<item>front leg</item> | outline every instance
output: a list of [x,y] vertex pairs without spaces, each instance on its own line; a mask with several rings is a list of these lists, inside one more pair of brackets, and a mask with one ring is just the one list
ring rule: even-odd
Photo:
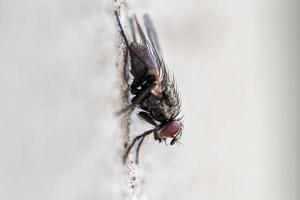
[[135,137],[133,141],[128,148],[125,153],[123,157],[123,163],[125,163],[128,157],[128,155],[130,151],[134,145],[138,140],[142,138],[142,140],[139,144],[139,146],[137,150],[139,151],[140,147],[141,144],[144,138],[148,135],[152,134],[156,129],[155,127],[154,129],[152,129],[143,133],[143,134],[136,137]]

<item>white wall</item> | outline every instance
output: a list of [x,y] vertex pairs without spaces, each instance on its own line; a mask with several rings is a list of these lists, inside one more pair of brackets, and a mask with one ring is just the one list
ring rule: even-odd
[[[158,31],[165,59],[170,69],[174,70],[183,99],[185,129],[181,146],[169,147],[156,143],[149,137],[141,150],[141,163],[137,170],[141,178],[139,188],[143,199],[189,199],[230,200],[237,199],[266,200],[297,199],[299,183],[299,135],[299,94],[298,83],[299,65],[297,54],[299,47],[298,2],[288,1],[206,1],[189,0],[183,1],[136,1],[130,0],[126,9],[130,13],[150,13]],[[126,170],[121,163],[123,137],[119,120],[112,115],[120,106],[118,72],[116,65],[120,58],[118,46],[118,35],[113,14],[113,1],[55,1],[0,2],[0,194],[0,199],[124,199],[127,194]]]

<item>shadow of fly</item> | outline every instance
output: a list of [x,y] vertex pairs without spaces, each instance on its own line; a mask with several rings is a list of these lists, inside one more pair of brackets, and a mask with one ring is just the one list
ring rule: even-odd
[[132,112],[135,107],[139,108],[138,116],[141,120],[145,121],[153,126],[153,128],[134,138],[131,144],[128,146],[123,158],[123,162],[125,163],[129,153],[134,145],[137,143],[135,162],[138,163],[140,148],[146,136],[153,134],[155,140],[166,143],[167,138],[171,138],[171,145],[177,143],[181,136],[183,128],[182,117],[179,116],[181,108],[181,99],[176,86],[174,75],[171,76],[162,58],[161,50],[158,42],[157,35],[152,22],[148,15],[143,16],[144,27],[146,28],[146,32],[144,32],[135,15],[130,20],[130,25],[133,41],[129,43],[122,26],[117,12],[115,13],[120,31],[126,45],[130,58],[130,68],[124,72],[129,71],[133,79],[131,83],[128,83],[130,91],[133,97],[129,106],[118,112],[119,115],[125,112]]

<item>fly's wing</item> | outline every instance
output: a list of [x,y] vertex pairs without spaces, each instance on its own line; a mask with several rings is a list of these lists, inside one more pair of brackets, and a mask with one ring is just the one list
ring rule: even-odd
[[147,34],[153,46],[156,51],[156,54],[159,54],[157,55],[162,56],[162,52],[159,44],[157,34],[152,21],[148,14],[146,14],[143,16],[144,20],[144,24],[146,28]]
[[162,90],[165,90],[165,94],[166,92],[170,98],[170,102],[174,107],[172,114],[172,118],[176,118],[180,114],[181,106],[181,99],[174,76],[174,74],[170,75],[169,71],[164,62],[162,58],[162,53],[161,48],[159,44],[158,37],[152,21],[149,15],[145,14],[144,17],[144,24],[146,28],[149,39],[153,47],[155,55],[159,61],[159,66],[161,85]]
[[159,44],[157,33],[152,21],[149,15],[147,14],[146,13],[143,17],[144,21],[144,24],[146,28],[147,34],[153,48],[153,52],[156,59],[159,64],[158,66],[162,87],[166,87],[166,85],[172,81],[169,76],[169,73],[167,68],[163,60],[162,56],[162,52],[161,48]]
[[[158,70],[159,70],[161,63],[161,59],[157,52],[155,44],[153,42],[147,31],[147,36],[146,35],[142,29],[141,26],[138,21],[135,15],[134,14],[134,19],[136,23],[137,27],[138,33],[141,39],[141,44],[146,47],[147,51],[147,55],[152,62],[152,66],[149,67],[154,67]],[[145,23],[146,29],[148,32],[148,29],[146,25]],[[148,36],[148,38],[146,37]],[[149,38],[149,40],[147,39]]]
[[[170,76],[169,72],[162,58],[161,53],[161,49],[158,40],[157,34],[153,25],[152,21],[149,16],[150,15],[144,15],[144,27],[145,25],[147,35],[144,33],[135,15],[134,18],[137,28],[137,32],[141,40],[141,42],[142,46],[146,49],[145,53],[148,55],[143,58],[147,58],[148,62],[146,63],[152,63],[147,67],[150,67],[151,71],[153,71],[156,76],[157,85],[153,88],[152,93],[156,96],[162,96],[162,91],[166,90],[167,89],[172,93],[175,98],[179,100],[179,97],[176,85],[174,78]],[[180,102],[177,103],[180,104]]]
[[162,92],[161,83],[161,70],[162,72],[161,65],[162,61],[157,52],[157,51],[148,34],[146,35],[142,29],[135,15],[134,14],[134,18],[137,28],[137,32],[141,40],[141,46],[146,49],[145,50],[144,52],[145,54],[144,58],[146,61],[148,69],[148,75],[154,75],[156,80],[156,82],[155,86],[152,90],[151,93],[156,96],[161,96],[161,90]]
[[[130,44],[131,66],[131,73],[134,77],[134,83],[139,83],[144,78],[148,75],[155,75],[156,70],[152,70],[155,69],[156,61],[153,57],[151,53],[151,47],[149,47],[149,43],[135,15],[130,19],[130,25],[134,41]],[[138,41],[139,38],[142,41]]]

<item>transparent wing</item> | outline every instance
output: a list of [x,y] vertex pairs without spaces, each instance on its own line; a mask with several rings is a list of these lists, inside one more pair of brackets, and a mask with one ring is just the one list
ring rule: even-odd
[[[141,40],[141,44],[146,47],[147,51],[146,49],[147,56],[151,61],[152,59],[153,66],[150,67],[155,67],[158,72],[161,71],[161,67],[162,61],[161,57],[158,52],[160,52],[155,48],[157,48],[156,44],[152,42],[155,39],[157,42],[157,37],[152,37],[156,34],[154,30],[150,32],[149,32],[151,28],[152,26],[153,28],[152,23],[149,17],[147,17],[145,18],[147,23],[149,24],[147,26],[145,23],[145,25],[147,32],[147,34],[145,34],[135,15],[134,14],[133,18],[135,22],[137,29],[137,34],[133,34],[136,35],[138,34]],[[150,23],[151,27],[150,26],[148,26]],[[135,29],[133,28],[132,28],[133,30]]]
[[153,46],[156,50],[156,53],[160,55],[161,56],[162,56],[162,52],[159,44],[157,34],[152,21],[148,14],[146,14],[143,16],[144,22],[144,24],[146,28],[147,34]]

